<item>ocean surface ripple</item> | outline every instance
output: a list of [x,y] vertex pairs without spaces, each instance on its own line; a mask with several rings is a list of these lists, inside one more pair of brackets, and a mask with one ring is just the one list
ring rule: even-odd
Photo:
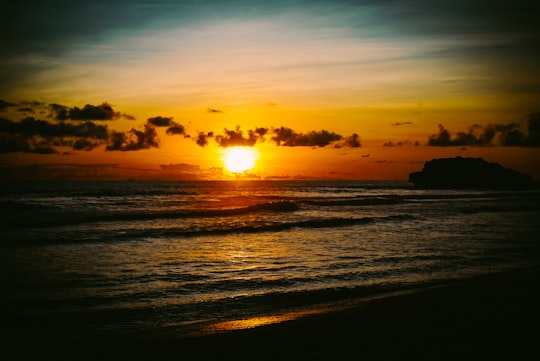
[[7,323],[40,322],[63,319],[71,337],[158,328],[172,328],[179,334],[189,332],[202,324],[278,313],[282,311],[435,284],[442,281],[537,265],[540,258],[540,189],[510,190],[430,190],[416,189],[406,182],[319,181],[131,182],[29,182],[3,184],[1,192],[0,260],[3,310],[10,309]]

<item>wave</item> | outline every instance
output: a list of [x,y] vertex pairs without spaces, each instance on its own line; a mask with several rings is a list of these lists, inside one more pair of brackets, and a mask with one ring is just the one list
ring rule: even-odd
[[85,243],[108,242],[153,239],[159,238],[166,239],[221,236],[225,235],[240,234],[248,234],[285,231],[295,229],[312,229],[335,228],[350,226],[365,225],[380,222],[400,222],[417,219],[414,216],[407,214],[379,217],[345,218],[336,217],[332,218],[317,218],[305,220],[257,225],[234,226],[230,227],[220,225],[215,228],[193,229],[181,229],[172,227],[168,228],[138,229],[105,232],[101,235],[96,232],[92,232],[86,239],[81,233],[76,239],[70,234],[64,238],[46,239],[30,239],[22,241],[11,240],[7,239],[1,243],[4,246],[21,246],[29,244],[44,243],[42,244],[55,243]]
[[404,197],[392,196],[390,197],[362,198],[348,198],[342,199],[320,200],[306,200],[302,203],[323,207],[340,206],[360,206],[383,205],[388,205],[399,204],[404,202]]
[[301,221],[289,222],[274,224],[255,226],[244,226],[232,228],[196,230],[191,231],[167,232],[168,237],[173,235],[186,237],[219,235],[239,233],[253,233],[276,232],[288,230],[296,228],[314,229],[321,228],[333,228],[346,226],[367,224],[384,221],[401,221],[415,219],[410,215],[392,215],[394,216],[379,217],[345,218],[339,218],[313,219]]
[[175,219],[236,216],[254,213],[275,212],[293,212],[301,209],[296,203],[289,201],[277,201],[250,205],[245,207],[226,209],[214,209],[202,210],[143,212],[127,212],[99,214],[91,213],[80,213],[70,214],[53,212],[48,214],[44,213],[40,218],[30,217],[27,212],[50,208],[41,206],[37,206],[29,204],[20,204],[16,210],[25,211],[18,215],[12,214],[8,219],[4,218],[0,224],[6,228],[18,228],[22,227],[29,228],[55,227],[90,223],[113,222],[145,221],[169,219]]

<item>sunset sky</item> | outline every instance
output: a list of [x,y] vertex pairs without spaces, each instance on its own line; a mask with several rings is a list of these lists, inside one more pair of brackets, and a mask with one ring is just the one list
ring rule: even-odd
[[[0,26],[3,35],[0,62],[0,179],[230,179],[236,177],[264,179],[407,179],[409,172],[420,170],[424,161],[440,157],[480,157],[540,178],[540,27],[533,1],[465,1],[440,2],[424,0],[338,1],[251,1],[97,0],[84,2],[67,0],[10,1]],[[223,167],[224,150],[237,144],[255,148],[259,154],[254,168],[236,176]]]

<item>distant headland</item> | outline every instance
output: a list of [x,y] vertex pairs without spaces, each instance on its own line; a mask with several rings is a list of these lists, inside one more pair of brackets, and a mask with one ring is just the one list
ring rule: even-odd
[[532,183],[532,176],[514,170],[506,168],[497,163],[488,162],[480,158],[470,158],[457,157],[453,158],[443,158],[426,161],[421,172],[414,172],[409,174],[409,181],[418,187],[429,188],[489,188],[512,187],[529,187]]

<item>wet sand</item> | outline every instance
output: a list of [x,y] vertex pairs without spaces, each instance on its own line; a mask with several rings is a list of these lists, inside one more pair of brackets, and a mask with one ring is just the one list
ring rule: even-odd
[[58,356],[62,355],[104,359],[157,359],[242,360],[497,360],[517,360],[538,359],[540,355],[540,344],[537,339],[540,332],[540,269],[499,274],[493,274],[465,281],[456,281],[443,286],[426,289],[411,293],[359,302],[354,307],[310,315],[300,318],[253,328],[207,334],[189,337],[150,335],[84,343],[79,345],[64,345],[49,351],[46,347],[39,350],[25,349],[44,355],[47,350]]
[[245,330],[239,330],[224,334],[186,339],[171,347],[196,355],[220,359],[327,360],[495,360],[515,360],[538,359],[540,355],[539,337],[540,333],[540,270],[484,276],[473,280],[455,282],[444,286],[424,290],[413,293],[369,301],[349,309],[309,316],[296,320]]

